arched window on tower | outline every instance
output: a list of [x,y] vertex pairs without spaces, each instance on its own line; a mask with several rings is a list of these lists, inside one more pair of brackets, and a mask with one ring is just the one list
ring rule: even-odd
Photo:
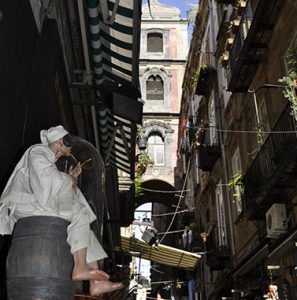
[[163,36],[161,33],[153,32],[147,34],[147,52],[162,53],[163,51]]
[[164,100],[164,84],[162,79],[159,75],[155,76],[151,75],[148,79],[146,83],[146,91],[147,95],[146,100]]
[[154,165],[159,166],[165,165],[164,164],[164,141],[160,134],[156,133],[151,134],[148,139],[148,144],[147,149],[149,157],[154,161]]

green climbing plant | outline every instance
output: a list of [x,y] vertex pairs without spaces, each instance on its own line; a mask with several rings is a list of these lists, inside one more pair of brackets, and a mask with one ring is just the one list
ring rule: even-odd
[[135,172],[136,174],[134,182],[135,197],[138,197],[143,195],[142,182],[143,184],[142,177],[146,171],[148,166],[152,166],[154,163],[154,162],[145,151],[141,151],[139,155],[137,157],[137,162]]
[[292,116],[294,117],[297,122],[297,98],[296,94],[297,84],[297,45],[294,44],[288,49],[285,57],[288,69],[288,73],[280,79],[279,78],[279,82],[283,84],[285,86],[283,92],[284,96],[290,101],[291,111]]
[[204,74],[209,74],[210,71],[213,70],[213,67],[207,64],[201,64],[200,67],[197,68],[192,77],[192,85],[193,89],[195,89],[200,75],[203,71]]
[[293,70],[292,70],[288,72],[288,74],[280,79],[279,80],[280,83],[284,84],[285,87],[283,91],[284,96],[290,101],[291,113],[292,115],[295,119],[297,122],[297,98],[296,94],[297,84],[297,71]]
[[233,197],[235,201],[240,200],[244,192],[244,177],[242,173],[240,172],[236,172],[231,178],[228,183],[229,188],[234,191]]

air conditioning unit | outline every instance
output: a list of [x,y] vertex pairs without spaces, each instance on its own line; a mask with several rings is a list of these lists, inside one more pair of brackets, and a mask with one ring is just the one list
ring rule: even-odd
[[266,213],[266,215],[267,237],[272,238],[277,238],[287,232],[287,220],[286,209],[286,205],[282,203],[274,203]]

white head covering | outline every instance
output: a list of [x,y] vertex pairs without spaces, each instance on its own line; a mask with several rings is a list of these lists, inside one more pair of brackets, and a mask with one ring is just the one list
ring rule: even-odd
[[48,130],[41,130],[40,133],[40,137],[42,144],[47,145],[54,142],[68,134],[69,134],[67,130],[65,130],[63,126],[59,125],[59,126],[49,128]]

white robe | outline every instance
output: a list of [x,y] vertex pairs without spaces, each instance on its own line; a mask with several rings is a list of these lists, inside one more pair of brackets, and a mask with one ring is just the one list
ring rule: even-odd
[[67,241],[71,248],[71,254],[80,249],[87,247],[87,263],[105,258],[107,255],[93,233],[90,229],[90,225],[96,218],[85,198],[78,188],[76,193],[72,188],[72,181],[71,176],[58,170],[55,164],[56,159],[54,153],[48,146],[41,144],[37,144],[29,148],[24,154],[11,175],[0,199],[0,234],[12,234],[13,228],[15,223],[18,219],[30,216],[51,216],[60,217],[69,221]]

